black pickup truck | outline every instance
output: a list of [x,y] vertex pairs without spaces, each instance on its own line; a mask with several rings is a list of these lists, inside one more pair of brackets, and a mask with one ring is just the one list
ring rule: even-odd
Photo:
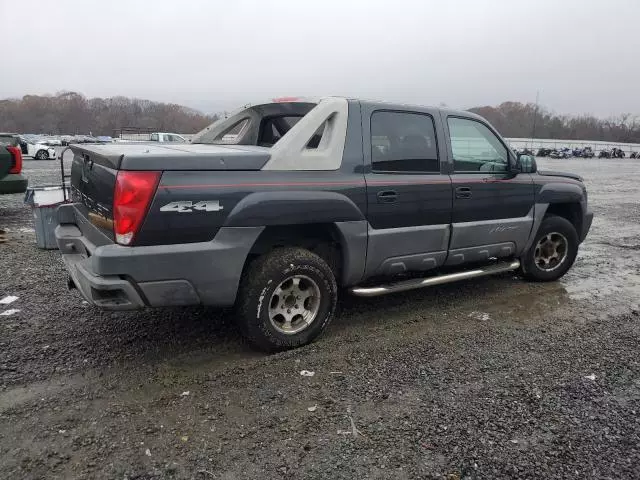
[[17,134],[5,133],[0,133],[0,194],[5,194],[22,193],[26,191],[28,181],[22,174],[22,154],[19,143],[19,138]]
[[72,146],[72,204],[60,207],[56,238],[70,275],[70,281],[90,303],[106,309],[129,309],[183,305],[235,306],[239,325],[250,341],[265,350],[279,350],[306,344],[318,336],[334,315],[339,289],[367,297],[519,269],[524,278],[536,281],[555,281],[570,269],[592,222],[584,183],[577,175],[538,171],[533,156],[516,156],[492,126],[482,118],[468,112],[330,97],[317,102],[287,101],[250,106],[198,133],[189,144],[121,144]]

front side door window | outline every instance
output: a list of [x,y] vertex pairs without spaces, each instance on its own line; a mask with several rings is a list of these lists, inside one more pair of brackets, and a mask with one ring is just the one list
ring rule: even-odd
[[448,122],[454,165],[454,171],[468,173],[504,172],[508,171],[509,160],[507,149],[495,134],[484,124],[476,120],[454,117],[449,117]]

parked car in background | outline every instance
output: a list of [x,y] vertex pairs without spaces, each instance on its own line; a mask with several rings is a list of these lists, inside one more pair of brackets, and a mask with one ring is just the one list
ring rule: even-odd
[[159,142],[163,143],[167,142],[178,143],[186,143],[186,139],[182,136],[174,133],[169,133],[155,132],[151,134],[150,140],[154,142]]
[[564,148],[552,150],[549,156],[556,159],[560,158],[564,159],[569,158],[572,156],[572,150],[567,147]]
[[26,139],[22,136],[19,136],[18,138],[20,149],[21,147],[21,152],[23,155],[27,155],[28,153],[28,143]]
[[20,144],[20,137],[18,134],[14,133],[0,132],[0,143],[5,144],[3,145],[19,146]]
[[28,182],[26,178],[22,176],[22,152],[20,147],[19,136],[15,134],[0,133],[0,194],[22,193],[26,190]]
[[56,149],[39,140],[35,140],[36,143],[27,143],[27,155],[39,160],[43,160],[54,159],[57,157]]
[[622,149],[615,147],[611,149],[604,149],[599,153],[598,158],[623,158],[627,155],[625,153]]
[[523,148],[525,149],[515,149],[513,150],[517,157],[518,158],[523,155],[534,156],[534,155],[533,151],[528,148]]
[[614,147],[611,151],[611,157],[614,158],[624,158],[626,155],[624,151],[622,149]]
[[98,139],[95,137],[88,135],[76,135],[72,136],[69,136],[67,139],[66,137],[64,141],[68,145],[76,144],[91,143],[98,143]]
[[594,157],[594,153],[591,147],[585,147],[583,148],[574,148],[572,152],[573,157],[584,158],[592,158]]
[[586,147],[582,149],[582,157],[585,158],[593,158],[595,155],[592,148],[590,147]]
[[550,155],[552,151],[552,149],[546,148],[540,148],[537,153],[536,156],[541,157],[546,157]]
[[49,146],[62,146],[62,139],[58,137],[47,136],[41,138],[39,143]]
[[67,146],[71,143],[73,143],[74,136],[70,135],[63,135],[60,137],[62,146]]

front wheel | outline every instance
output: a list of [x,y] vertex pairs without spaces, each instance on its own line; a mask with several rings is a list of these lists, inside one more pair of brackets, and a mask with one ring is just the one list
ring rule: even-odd
[[45,150],[40,150],[36,153],[35,157],[36,159],[41,160],[47,160],[49,157],[49,153]]
[[275,249],[260,257],[250,264],[243,276],[238,294],[237,309],[239,326],[246,338],[255,346],[263,350],[271,352],[294,348],[310,343],[327,327],[335,313],[337,302],[337,284],[332,270],[322,258],[306,249],[289,247]]
[[563,276],[572,266],[577,255],[579,243],[578,236],[572,223],[562,217],[551,215],[544,218],[533,241],[532,245],[521,260],[521,269],[525,278],[534,281],[554,281]]

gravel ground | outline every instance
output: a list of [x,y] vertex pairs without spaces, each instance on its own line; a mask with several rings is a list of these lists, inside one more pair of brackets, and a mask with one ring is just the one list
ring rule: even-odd
[[[316,344],[270,357],[254,352],[241,341],[228,312],[196,308],[114,314],[93,309],[66,288],[66,277],[58,252],[36,249],[29,210],[22,205],[22,195],[0,196],[0,227],[9,231],[9,242],[0,245],[0,298],[10,294],[19,298],[8,307],[20,311],[0,318],[0,478],[193,478],[197,479],[276,478],[334,479],[375,478],[640,478],[640,369],[638,351],[640,336],[640,162],[597,160],[540,160],[542,167],[578,172],[585,177],[597,219],[573,269],[557,284],[531,284],[507,275],[373,299],[341,298],[341,315]],[[26,160],[24,169],[32,184],[57,182],[57,163]],[[312,377],[300,376],[301,369],[316,372]]]

